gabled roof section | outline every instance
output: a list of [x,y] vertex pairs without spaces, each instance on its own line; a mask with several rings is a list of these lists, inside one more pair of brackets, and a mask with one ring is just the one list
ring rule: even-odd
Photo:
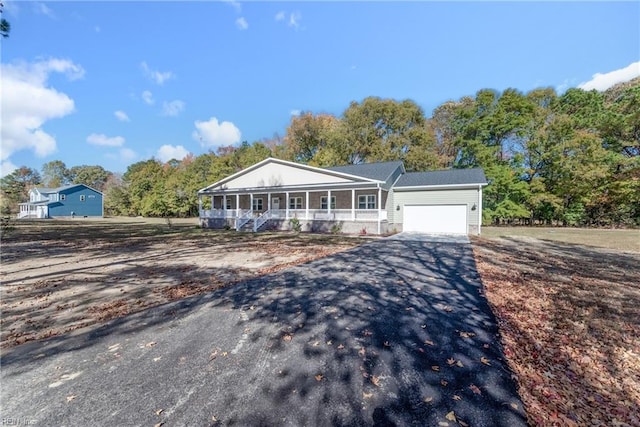
[[325,168],[332,171],[340,172],[375,180],[386,182],[394,173],[398,168],[402,168],[402,172],[404,172],[404,166],[402,161],[388,161],[390,162],[368,163],[340,166]]
[[274,158],[268,158],[262,161],[202,189],[198,192],[203,192],[220,190],[247,189],[310,185],[345,183],[379,183],[379,180],[353,175],[348,173],[313,167],[311,166]]
[[71,184],[69,185],[62,186],[55,188],[54,188],[35,187],[34,190],[36,190],[40,193],[44,195],[45,194],[52,194],[59,193],[68,189],[74,188],[80,186],[85,187],[96,192],[100,194],[102,194],[103,193],[91,187],[84,184]]
[[472,169],[456,169],[422,172],[413,172],[402,175],[394,186],[394,188],[411,187],[439,186],[479,185],[487,185],[487,181],[484,172],[481,168],[474,168]]

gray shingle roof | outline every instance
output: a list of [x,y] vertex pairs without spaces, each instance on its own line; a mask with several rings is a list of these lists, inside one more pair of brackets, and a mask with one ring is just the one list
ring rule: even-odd
[[482,168],[474,168],[472,169],[456,169],[422,172],[417,172],[407,173],[401,176],[393,188],[403,187],[426,186],[456,185],[473,184],[488,184]]
[[403,161],[389,161],[391,162],[367,163],[352,165],[329,167],[325,169],[337,172],[343,173],[386,182],[391,175],[400,167],[403,167]]

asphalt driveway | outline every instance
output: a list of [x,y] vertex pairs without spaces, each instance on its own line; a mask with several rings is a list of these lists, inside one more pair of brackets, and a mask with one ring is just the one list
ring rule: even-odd
[[373,241],[355,249],[218,291],[119,319],[92,332],[19,346],[2,358],[2,419],[37,425],[218,425],[242,426],[419,425],[519,426],[527,424],[522,405],[498,344],[496,323],[482,292],[469,243],[432,242],[398,238]]

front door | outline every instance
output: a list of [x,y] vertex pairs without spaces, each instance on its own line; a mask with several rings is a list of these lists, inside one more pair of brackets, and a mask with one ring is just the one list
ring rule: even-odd
[[279,197],[273,197],[271,201],[272,206],[271,207],[272,211],[272,215],[275,217],[279,217],[280,201]]

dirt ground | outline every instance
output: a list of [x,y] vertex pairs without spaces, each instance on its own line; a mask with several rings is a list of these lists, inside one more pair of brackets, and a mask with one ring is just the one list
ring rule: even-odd
[[176,221],[170,225],[165,221],[106,221],[47,221],[18,223],[15,229],[2,238],[0,278],[0,306],[2,313],[0,320],[0,347],[4,349],[24,342],[66,333],[93,325],[146,308],[232,284],[250,277],[261,275],[347,249],[361,243],[360,239],[341,236],[279,233],[239,234],[234,232],[200,230],[189,221]]
[[[518,380],[520,393],[532,425],[582,426],[640,426],[640,251],[627,250],[640,243],[640,231],[610,233],[606,231],[542,229],[518,236],[517,230],[502,229],[503,237],[486,237],[472,239],[477,265],[490,303],[498,319],[506,357]],[[563,234],[569,240],[581,244],[561,242]],[[540,238],[531,237],[529,233],[538,233]]]

